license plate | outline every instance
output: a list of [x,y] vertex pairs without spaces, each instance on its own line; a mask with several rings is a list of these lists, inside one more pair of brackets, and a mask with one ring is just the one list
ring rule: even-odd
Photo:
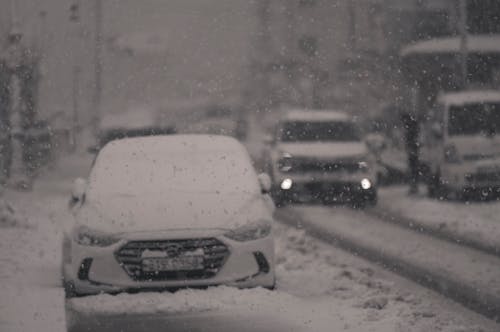
[[186,257],[164,258],[147,258],[142,260],[142,268],[143,272],[159,272],[176,271],[180,271],[199,270],[204,268],[203,263],[203,256],[188,256]]

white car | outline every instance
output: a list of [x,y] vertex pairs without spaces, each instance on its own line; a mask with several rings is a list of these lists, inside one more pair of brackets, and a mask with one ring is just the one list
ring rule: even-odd
[[273,181],[273,194],[278,206],[290,202],[320,200],[326,203],[341,202],[350,202],[361,206],[365,204],[376,204],[377,198],[376,177],[373,158],[366,144],[362,139],[357,125],[351,117],[343,112],[324,110],[294,110],[288,112],[278,123],[267,158]]
[[71,202],[75,222],[65,234],[63,248],[63,278],[67,297],[95,294],[157,289],[174,289],[186,287],[204,287],[223,284],[239,287],[262,287],[273,288],[275,283],[274,260],[274,244],[272,230],[274,204],[268,195],[271,180],[264,174],[257,176],[245,148],[233,138],[221,136],[195,135],[174,135],[124,139],[109,143],[98,154],[88,180],[76,179]]
[[428,192],[430,196],[439,196],[449,190],[464,198],[471,196],[481,197],[496,196],[500,193],[500,92],[492,90],[468,90],[452,93],[446,93],[439,96],[435,105],[427,114],[423,123],[422,148],[422,154],[421,158],[424,169],[428,169]]

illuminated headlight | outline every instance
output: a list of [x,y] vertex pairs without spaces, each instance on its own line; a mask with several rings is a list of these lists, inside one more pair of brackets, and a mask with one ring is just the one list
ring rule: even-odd
[[104,233],[99,231],[93,230],[85,226],[80,226],[76,231],[74,237],[75,240],[78,244],[86,246],[105,247],[109,246],[121,240],[117,235]]
[[263,220],[258,222],[246,224],[234,230],[227,232],[224,236],[232,240],[242,242],[251,241],[263,238],[269,235],[271,231],[272,226],[270,221]]
[[291,179],[287,178],[288,179],[284,179],[281,183],[281,189],[286,190],[292,189],[291,188],[293,184],[293,181]]
[[361,180],[361,188],[365,190],[367,190],[371,188],[372,186],[372,184],[370,180],[365,178]]

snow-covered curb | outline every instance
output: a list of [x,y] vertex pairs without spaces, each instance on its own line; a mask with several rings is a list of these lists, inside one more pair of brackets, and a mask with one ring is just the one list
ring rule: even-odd
[[459,243],[463,243],[470,246],[500,256],[500,202],[468,203],[447,201],[446,202],[430,199],[422,195],[407,196],[407,187],[388,187],[379,190],[379,203],[377,207],[369,211],[384,219],[400,223],[408,227],[419,229]]

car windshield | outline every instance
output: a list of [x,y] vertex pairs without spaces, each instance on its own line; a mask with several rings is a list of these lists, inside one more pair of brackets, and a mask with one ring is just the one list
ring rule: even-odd
[[280,127],[278,135],[280,140],[284,142],[300,142],[321,141],[340,142],[359,141],[360,139],[357,128],[353,123],[341,121],[321,122],[310,122],[299,121],[295,122],[284,122]]
[[88,193],[89,198],[118,195],[132,196],[153,195],[176,192],[180,193],[224,195],[253,194],[259,193],[259,189],[255,173],[250,163],[244,155],[234,151],[214,148],[207,150],[202,153],[188,152],[163,152],[149,153],[139,150],[115,149],[111,151],[104,149],[103,154],[98,156],[91,174]]
[[451,106],[449,112],[449,117],[448,132],[450,136],[471,135],[477,135],[479,134],[489,136],[500,133],[500,103],[482,103],[478,104],[467,104],[464,106]]

